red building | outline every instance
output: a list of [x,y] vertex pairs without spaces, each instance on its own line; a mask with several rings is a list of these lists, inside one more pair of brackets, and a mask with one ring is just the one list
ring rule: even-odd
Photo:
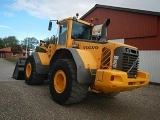
[[21,54],[15,54],[11,52],[11,47],[7,47],[5,48],[0,49],[0,58],[13,58],[17,59],[25,57],[26,51],[24,50],[23,49]]
[[156,82],[160,83],[160,62],[159,64],[160,58],[160,13],[158,12],[154,12],[141,10],[125,8],[102,5],[97,4],[85,14],[80,19],[90,22],[90,19],[93,18],[93,23],[97,25],[98,24],[102,24],[106,19],[110,18],[110,24],[107,29],[107,39],[109,40],[113,40],[118,41],[137,47],[140,51],[140,69],[141,69],[150,73],[150,79],[152,82]]

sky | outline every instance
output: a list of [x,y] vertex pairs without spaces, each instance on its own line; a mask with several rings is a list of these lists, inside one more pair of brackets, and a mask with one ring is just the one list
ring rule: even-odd
[[23,40],[27,37],[34,37],[38,40],[42,40],[53,35],[56,35],[57,31],[57,26],[58,25],[54,24],[53,25],[52,31],[48,31],[48,24],[50,19],[59,20],[67,17],[71,17],[76,15],[76,13],[79,13],[79,17],[81,17],[82,16],[97,4],[113,6],[128,8],[144,10],[159,12],[160,12],[160,0],[0,0],[0,38],[2,38],[10,36],[16,36],[16,37],[19,41]]

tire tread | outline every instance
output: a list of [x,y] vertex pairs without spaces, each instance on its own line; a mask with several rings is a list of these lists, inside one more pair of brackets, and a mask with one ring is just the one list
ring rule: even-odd
[[[25,75],[25,82],[30,85],[38,85],[43,84],[46,76],[47,75],[39,74],[36,72],[36,66],[35,61],[33,56],[32,55],[28,57],[26,61],[24,73]],[[26,69],[26,66],[28,62],[30,62],[32,66],[32,74],[30,78],[29,79],[26,75],[26,71],[25,73]]]

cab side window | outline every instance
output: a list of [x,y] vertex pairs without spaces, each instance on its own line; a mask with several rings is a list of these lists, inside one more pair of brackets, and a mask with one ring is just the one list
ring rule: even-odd
[[59,35],[59,40],[58,44],[62,45],[66,43],[67,33],[67,21],[64,22],[60,24]]

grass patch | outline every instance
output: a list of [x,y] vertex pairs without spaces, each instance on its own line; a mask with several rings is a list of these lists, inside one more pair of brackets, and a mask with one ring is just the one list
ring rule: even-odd
[[19,60],[18,59],[10,58],[5,58],[5,60],[15,63]]

